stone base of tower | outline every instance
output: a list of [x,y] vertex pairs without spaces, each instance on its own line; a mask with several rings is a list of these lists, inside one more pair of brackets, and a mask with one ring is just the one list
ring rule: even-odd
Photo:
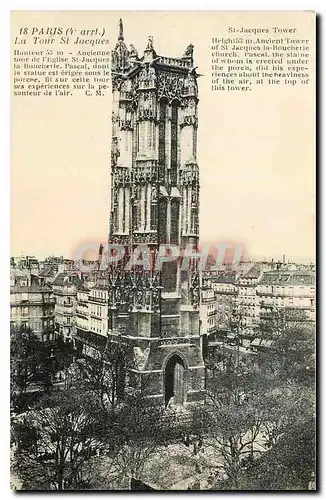
[[[142,390],[143,394],[158,403],[166,406],[170,404],[179,405],[205,400],[205,369],[202,356],[199,336],[189,338],[173,337],[163,339],[147,338],[125,338],[135,344],[134,350],[136,359],[136,367],[129,372],[129,385]],[[137,367],[137,359],[142,366]]]
[[180,297],[175,293],[163,293],[161,301],[161,311],[157,312],[144,308],[131,311],[127,315],[121,314],[116,315],[112,310],[113,324],[113,337],[118,336],[131,347],[134,357],[133,366],[130,370],[128,378],[130,387],[140,389],[144,395],[165,406],[174,405],[180,405],[205,400],[205,368],[202,353],[201,339],[199,335],[199,310],[189,305],[180,305]]

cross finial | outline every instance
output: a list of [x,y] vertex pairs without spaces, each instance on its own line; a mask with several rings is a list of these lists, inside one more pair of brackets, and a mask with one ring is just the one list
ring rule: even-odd
[[119,24],[119,35],[118,40],[121,41],[119,40],[123,41],[124,40],[123,31],[123,23],[121,18],[120,17]]

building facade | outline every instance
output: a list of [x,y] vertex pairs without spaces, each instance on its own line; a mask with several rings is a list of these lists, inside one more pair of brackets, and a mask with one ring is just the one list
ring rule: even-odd
[[[241,345],[247,348],[260,344],[264,340],[265,322],[270,322],[277,317],[279,312],[283,311],[288,320],[300,321],[315,324],[316,309],[315,270],[308,266],[271,262],[273,263],[258,263],[252,264],[250,269],[238,276],[223,275],[206,277],[204,283],[206,284],[202,292],[202,303],[205,303],[204,290],[208,286],[214,290],[214,297],[216,312],[216,332],[207,330],[207,336],[212,342],[222,338],[231,343],[236,336]],[[203,323],[208,322],[208,311],[202,306]]]
[[212,286],[215,295],[217,316],[216,320],[217,330],[219,332],[228,333],[232,331],[234,326],[234,316],[237,310],[239,287],[234,274],[228,274],[215,277],[212,277]]
[[89,337],[89,297],[90,289],[84,284],[77,287],[76,294],[76,316],[74,338],[75,343],[78,350],[83,351],[84,345],[87,341]]
[[276,310],[280,308],[284,308],[297,313],[297,317],[301,317],[310,322],[315,322],[316,305],[315,274],[313,271],[295,271],[268,272],[264,273],[257,286],[257,295],[259,302],[259,318],[267,317]]
[[73,340],[73,335],[75,331],[76,309],[76,302],[77,288],[81,283],[79,276],[73,272],[67,272],[65,273],[59,273],[54,280],[52,285],[55,298],[55,329],[56,335],[62,335],[65,341],[72,342]]
[[109,297],[107,272],[97,271],[88,282],[85,282],[77,288],[76,299],[76,326],[74,336],[77,348],[87,354],[91,353],[89,347],[95,348],[104,346],[108,337],[108,295]]
[[218,326],[217,321],[217,304],[216,295],[210,283],[208,283],[202,285],[201,292],[201,303],[200,307],[201,329],[201,335],[209,336],[216,331]]
[[246,273],[239,277],[238,284],[237,317],[236,319],[239,323],[239,328],[243,337],[254,338],[258,325],[257,319],[259,318],[259,300],[257,294],[257,285],[262,275],[262,269],[259,263],[255,263]]
[[190,260],[188,269],[181,269],[180,262],[166,262],[157,268],[153,263],[158,261],[159,247],[165,244],[173,244],[183,248],[190,244],[196,250],[198,242],[199,170],[196,159],[197,147],[197,111],[198,97],[197,76],[193,59],[193,46],[189,45],[181,58],[173,58],[157,55],[151,36],[141,58],[133,46],[129,50],[124,41],[123,26],[120,20],[118,41],[112,55],[112,88],[113,94],[111,172],[111,203],[109,243],[121,245],[128,257],[141,245],[145,245],[151,262],[150,269],[135,265],[128,271],[124,265],[111,265],[109,272],[109,330],[112,338],[120,337],[133,347],[138,363],[133,371],[134,379],[151,397],[164,404],[181,404],[202,399],[204,392],[204,365],[201,351],[199,327],[199,274],[194,262]]
[[32,275],[28,269],[21,270],[19,269],[11,269],[10,298],[10,322],[13,327],[18,327],[29,328],[38,336],[40,340],[45,342],[54,340],[55,336],[54,331],[54,315],[55,299],[51,287],[47,285],[43,285],[37,276]]

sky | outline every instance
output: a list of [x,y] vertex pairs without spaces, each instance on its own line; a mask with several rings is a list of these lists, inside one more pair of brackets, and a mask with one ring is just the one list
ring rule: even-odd
[[[153,35],[156,53],[180,58],[189,42],[194,44],[195,64],[202,75],[199,79],[199,98],[198,161],[200,172],[200,239],[202,243],[218,244],[231,241],[243,245],[249,258],[281,258],[284,253],[291,260],[313,261],[315,252],[315,117],[314,73],[308,85],[292,88],[266,86],[247,92],[220,92],[211,90],[211,37],[228,36],[228,26],[270,27],[275,25],[298,28],[300,36],[313,37],[314,20],[312,13],[198,12],[137,12],[68,12],[16,12],[12,18],[12,40],[20,26],[71,26],[76,30],[104,27],[115,45],[119,17],[123,18],[126,43],[135,45],[141,54],[147,43],[147,35]],[[28,254],[43,258],[51,253],[73,259],[81,246],[99,244],[107,241],[110,192],[110,135],[111,93],[107,92],[103,97],[93,98],[80,94],[68,98],[30,97],[14,97],[11,103],[11,255]],[[35,50],[35,46],[30,44],[23,47]]]

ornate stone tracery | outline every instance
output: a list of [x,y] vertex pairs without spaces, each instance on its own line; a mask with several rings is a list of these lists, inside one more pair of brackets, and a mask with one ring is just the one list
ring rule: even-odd
[[123,167],[119,167],[114,170],[113,177],[114,186],[116,187],[121,186],[129,186],[130,184],[130,171],[126,168]]
[[183,93],[184,86],[185,80],[185,75],[171,74],[163,71],[159,73],[158,80],[158,85],[157,89],[158,95],[158,100],[164,97],[171,103],[175,99],[181,100]]

